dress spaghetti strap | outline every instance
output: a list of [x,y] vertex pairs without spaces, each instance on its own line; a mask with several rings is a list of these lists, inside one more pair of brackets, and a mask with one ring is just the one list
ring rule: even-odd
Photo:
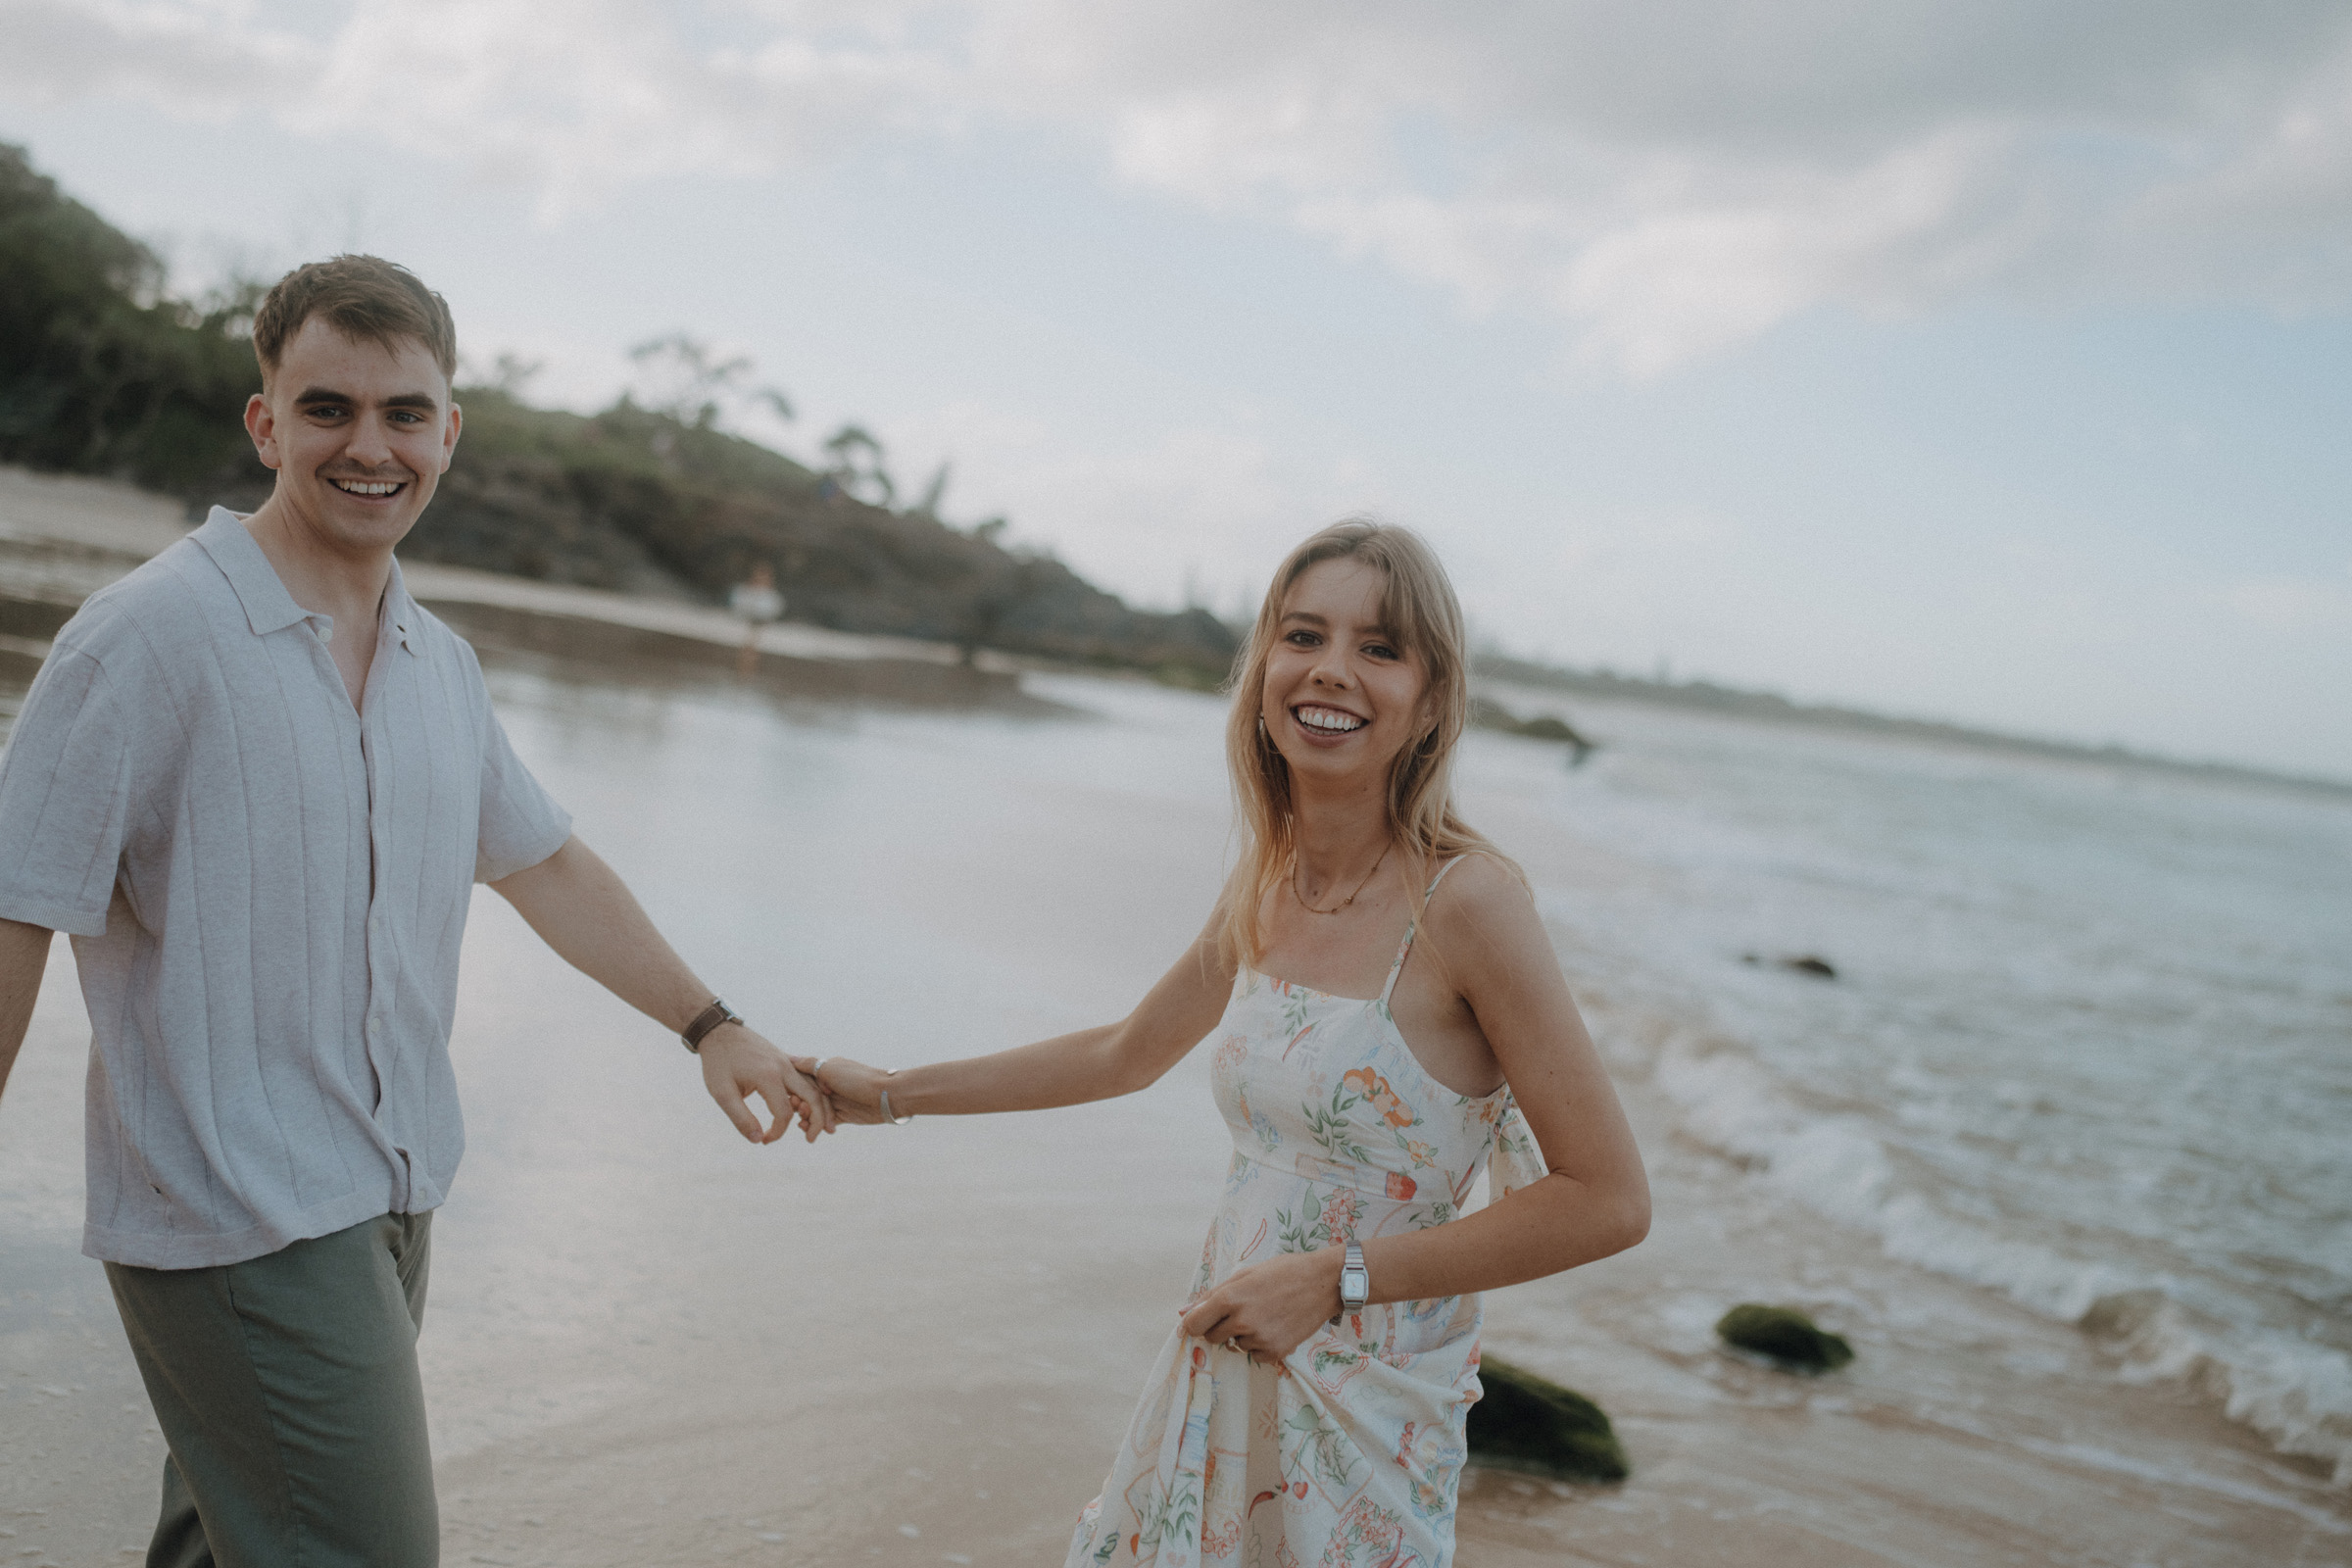
[[[1385,1009],[1416,938],[1419,924],[1417,919],[1409,925],[1391,966],[1379,1002]],[[1452,868],[1466,858],[1466,855],[1454,857],[1440,867],[1424,894],[1424,906]]]

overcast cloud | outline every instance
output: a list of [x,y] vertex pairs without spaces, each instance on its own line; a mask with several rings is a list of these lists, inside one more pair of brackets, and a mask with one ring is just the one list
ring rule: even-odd
[[2112,0],[2067,5],[1920,0],[1691,0],[1636,6],[1560,3],[1102,5],[1091,0],[646,3],[635,0],[413,0],[331,10],[221,0],[0,0],[0,87],[26,99],[131,93],[182,114],[226,116],[263,103],[287,131],[319,134],[387,126],[529,198],[545,222],[618,199],[635,183],[685,173],[749,175],[900,138],[948,138],[988,122],[1038,125],[1067,137],[1128,185],[1199,207],[1262,215],[1447,289],[1467,311],[1523,310],[1556,320],[1578,356],[1651,376],[1826,304],[1886,318],[1978,296],[2252,304],[2282,311],[2341,307],[2352,297],[2352,8]]

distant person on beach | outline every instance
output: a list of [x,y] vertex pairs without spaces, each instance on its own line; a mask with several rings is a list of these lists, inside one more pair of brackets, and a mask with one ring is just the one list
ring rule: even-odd
[[200,529],[87,602],[62,632],[25,700],[0,773],[0,1088],[23,1041],[55,930],[71,933],[93,1034],[88,1089],[86,1253],[102,1260],[169,1451],[149,1563],[430,1568],[440,1534],[415,1345],[425,1299],[432,1211],[447,1195],[465,1143],[449,1052],[461,943],[474,882],[489,882],[558,954],[698,1049],[704,1085],[747,1140],[773,1142],[797,1113],[812,1138],[827,1116],[822,1096],[696,979],[510,748],[469,647],[407,594],[393,553],[432,496],[459,440],[454,325],[445,303],[403,268],[351,255],[295,270],[270,291],[253,323],[263,383],[245,421],[275,487],[250,517],[216,507]]
[[785,610],[785,600],[775,587],[771,565],[762,561],[753,567],[750,577],[730,590],[729,605],[730,612],[745,622],[745,636],[738,655],[738,674],[748,678],[756,668],[760,631],[762,627],[779,619]]
[[[1442,567],[1422,540],[1400,528],[1349,522],[1316,533],[1276,573],[1244,655],[1226,740],[1243,839],[1240,860],[1198,940],[1125,1020],[976,1058],[888,1072],[839,1057],[808,1062],[844,1121],[872,1122],[1081,1104],[1142,1090],[1200,1044],[1210,1048],[1212,1091],[1237,1148],[1193,1288],[1099,1494],[1081,1513],[1067,1564],[1443,1564],[1452,1559],[1454,1502],[1478,1374],[1481,1292],[1552,1274],[1635,1246],[1648,1229],[1647,1182],[1628,1125],[1572,1000],[1523,874],[1451,808],[1449,764],[1468,710],[1462,614]],[[1489,1164],[1495,1200],[1474,1215],[1462,1212]]]

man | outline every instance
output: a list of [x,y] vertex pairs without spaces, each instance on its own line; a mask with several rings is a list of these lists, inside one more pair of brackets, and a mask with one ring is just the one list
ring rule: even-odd
[[443,1200],[464,1145],[447,1044],[470,884],[488,881],[561,956],[697,1048],[706,1087],[748,1140],[773,1142],[798,1114],[811,1139],[831,1118],[822,1095],[694,977],[508,746],[469,647],[408,596],[392,553],[425,507],[459,441],[454,328],[445,302],[401,267],[350,255],[290,272],[262,304],[253,332],[264,382],[245,418],[274,490],[250,518],[216,508],[198,531],[90,600],[58,636],[0,765],[0,1090],[22,1042],[54,930],[71,932],[95,1037],[87,1096],[88,1254],[102,1259],[170,1451],[150,1565],[432,1565],[439,1532],[414,1342],[424,1302],[431,1212]]

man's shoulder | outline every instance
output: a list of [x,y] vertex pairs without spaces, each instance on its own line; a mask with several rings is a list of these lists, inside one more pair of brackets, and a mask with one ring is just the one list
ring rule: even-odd
[[246,629],[242,612],[230,585],[192,537],[181,539],[120,579],[90,595],[53,639],[56,650],[77,653],[109,664],[130,660],[177,657],[228,630]]

